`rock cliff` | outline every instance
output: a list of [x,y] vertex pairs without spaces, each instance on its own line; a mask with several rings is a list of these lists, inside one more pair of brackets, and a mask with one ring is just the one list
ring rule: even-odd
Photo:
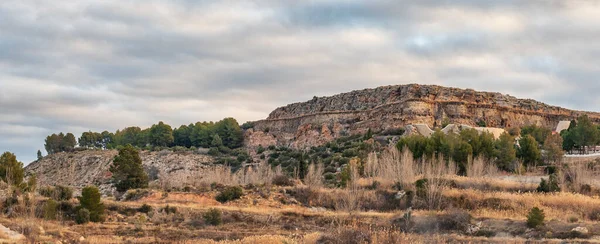
[[[110,165],[113,159],[118,153],[116,150],[88,150],[68,153],[58,153],[47,156],[40,160],[30,163],[25,169],[27,175],[36,174],[39,185],[66,185],[79,189],[89,185],[95,185],[99,187],[104,194],[110,194],[112,190],[110,183],[111,174],[109,170]],[[212,157],[205,155],[197,154],[189,152],[177,152],[163,151],[157,152],[141,151],[140,156],[145,170],[148,174],[151,181],[161,180],[161,182],[169,182],[170,186],[175,187],[182,187],[193,181],[192,177],[202,174],[204,170],[212,165]]]
[[463,89],[429,85],[410,84],[389,86],[360,90],[327,97],[315,97],[310,101],[292,104],[276,109],[264,120],[254,122],[254,129],[246,131],[246,145],[251,148],[259,145],[266,146],[275,144],[301,148],[323,144],[341,136],[366,132],[370,129],[375,132],[398,128],[411,124],[426,124],[433,128],[439,128],[445,122],[475,126],[484,122],[490,127],[510,128],[533,124],[553,128],[562,120],[570,120],[582,114],[588,114],[595,122],[600,122],[600,113],[576,111],[549,105],[529,99],[519,99],[509,95],[491,92],[481,92],[470,89]]

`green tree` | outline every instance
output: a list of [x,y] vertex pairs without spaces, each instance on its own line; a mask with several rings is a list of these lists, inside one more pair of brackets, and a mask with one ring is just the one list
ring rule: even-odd
[[561,162],[562,159],[564,155],[564,152],[562,147],[563,145],[563,138],[559,135],[555,134],[547,137],[543,145],[544,153],[544,159],[548,162],[552,162],[556,163]]
[[43,158],[42,152],[39,150],[37,152],[37,159],[40,160]]
[[0,157],[0,179],[9,184],[17,186],[20,186],[23,181],[24,175],[23,163],[19,162],[14,154],[9,152],[4,152]]
[[223,145],[223,143],[220,136],[218,134],[214,134],[216,135],[213,135],[213,138],[211,144],[212,147],[219,147]]
[[587,155],[587,147],[596,145],[599,141],[600,136],[599,132],[597,128],[592,122],[587,115],[583,115],[578,118],[576,125],[574,129],[574,141],[576,146],[583,147],[583,153]]
[[142,166],[142,161],[139,155],[139,151],[131,145],[127,145],[120,150],[119,149],[119,154],[114,158],[113,163],[110,168],[110,172],[112,173],[112,178],[114,185],[119,192],[124,192],[129,189],[142,188],[148,188],[148,177]]
[[190,147],[192,146],[191,139],[191,133],[193,129],[193,124],[189,127],[185,125],[181,125],[180,127],[173,130],[174,144],[177,146]]
[[60,147],[61,151],[66,152],[72,151],[75,147],[77,144],[75,136],[71,133],[67,133],[62,139],[61,145]]
[[98,189],[94,186],[89,186],[82,189],[81,197],[80,195],[79,200],[81,208],[89,210],[89,220],[93,222],[100,222],[104,221],[104,206],[101,202],[101,195]]
[[171,126],[160,121],[159,123],[154,125],[150,128],[149,135],[149,141],[151,145],[156,146],[166,147],[171,145],[172,144],[174,140],[173,133]]
[[54,134],[47,136],[45,140],[45,149],[49,155],[52,154],[60,152],[60,146],[62,142],[64,135],[63,136],[62,133],[60,135]]
[[193,146],[198,147],[209,148],[212,140],[213,129],[214,125],[206,122],[201,123],[199,122],[194,125],[190,134],[190,140]]
[[539,149],[538,144],[535,138],[528,134],[524,136],[519,140],[519,146],[518,155],[523,161],[526,165],[537,165],[539,162],[541,158],[541,153]]
[[552,134],[552,130],[548,128],[542,127],[535,125],[528,125],[530,126],[526,126],[521,129],[521,137],[525,137],[526,135],[530,135],[535,138],[535,139],[539,145],[543,145],[547,137],[551,135]]
[[243,131],[240,127],[237,121],[233,118],[225,118],[215,124],[215,132],[221,137],[224,146],[231,148],[238,148],[242,146],[243,140]]
[[498,167],[502,169],[507,171],[512,170],[512,166],[516,159],[516,150],[514,145],[515,143],[514,137],[507,133],[503,133],[496,142],[496,154],[497,158],[496,163]]

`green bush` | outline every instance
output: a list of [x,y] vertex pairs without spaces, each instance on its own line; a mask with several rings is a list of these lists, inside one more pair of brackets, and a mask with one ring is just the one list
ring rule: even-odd
[[240,199],[243,194],[243,190],[241,187],[237,186],[231,186],[227,187],[221,192],[216,196],[216,200],[222,203],[238,199]]
[[538,192],[543,192],[547,193],[554,192],[558,192],[561,190],[558,184],[558,180],[556,174],[552,174],[551,176],[550,174],[548,181],[547,181],[544,179],[542,179],[537,189]]
[[44,187],[39,187],[38,193],[43,196],[46,197],[53,199],[57,201],[67,201],[71,199],[73,194],[73,190],[66,186],[58,185],[54,187],[50,186]]
[[210,208],[208,212],[204,213],[203,217],[206,222],[207,223],[214,226],[217,226],[222,224],[222,212],[219,210],[214,208]]
[[43,211],[44,219],[48,220],[52,220],[56,219],[57,215],[58,203],[55,201],[51,199],[50,199],[44,203]]
[[536,228],[536,227],[544,225],[544,220],[545,216],[544,211],[536,207],[535,207],[531,209],[527,216],[527,226],[531,228]]
[[78,224],[84,224],[89,222],[90,220],[90,211],[84,208],[80,208],[77,212],[75,216],[75,222]]
[[55,200],[60,201],[67,201],[71,199],[73,195],[73,191],[70,187],[59,185],[58,184],[55,188]]
[[[89,220],[93,222],[102,222],[104,219],[104,206],[101,202],[101,195],[98,189],[94,186],[89,186],[82,189],[82,195],[79,200],[81,207],[87,209],[89,212]],[[79,210],[78,213],[79,215]]]

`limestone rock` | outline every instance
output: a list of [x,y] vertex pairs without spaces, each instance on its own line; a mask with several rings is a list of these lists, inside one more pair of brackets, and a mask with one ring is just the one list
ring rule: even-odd
[[[489,127],[508,128],[534,124],[554,129],[560,121],[567,121],[586,113],[594,122],[600,122],[600,113],[575,111],[545,104],[529,99],[520,99],[504,94],[428,85],[409,84],[405,85],[386,86],[349,92],[327,97],[316,97],[310,101],[292,104],[275,109],[266,119],[254,122],[254,131],[264,131],[280,145],[302,148],[321,145],[341,136],[366,133],[369,129],[375,132],[417,124],[423,124],[433,128],[440,128],[445,120],[455,124],[474,126],[483,122]],[[254,145],[255,138],[247,138],[247,144]]]

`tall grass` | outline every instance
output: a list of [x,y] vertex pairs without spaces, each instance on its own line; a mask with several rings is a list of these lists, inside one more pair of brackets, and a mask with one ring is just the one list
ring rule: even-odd
[[486,160],[481,156],[480,156],[474,159],[470,156],[467,163],[466,171],[467,177],[478,178],[480,178],[486,176],[494,176],[498,174],[499,170],[496,165],[492,162],[488,160]]
[[194,178],[194,185],[198,186],[201,185],[205,185],[214,183],[226,185],[245,185],[249,184],[262,185],[270,185],[274,177],[280,174],[283,174],[280,168],[275,170],[272,169],[271,166],[266,163],[262,163],[255,167],[249,167],[240,169],[233,173],[231,167],[227,166],[217,166],[211,167],[202,172],[198,172]]
[[323,177],[324,169],[322,163],[317,163],[319,164],[311,164],[309,165],[307,173],[304,179],[304,184],[310,188],[319,188],[323,187]]

